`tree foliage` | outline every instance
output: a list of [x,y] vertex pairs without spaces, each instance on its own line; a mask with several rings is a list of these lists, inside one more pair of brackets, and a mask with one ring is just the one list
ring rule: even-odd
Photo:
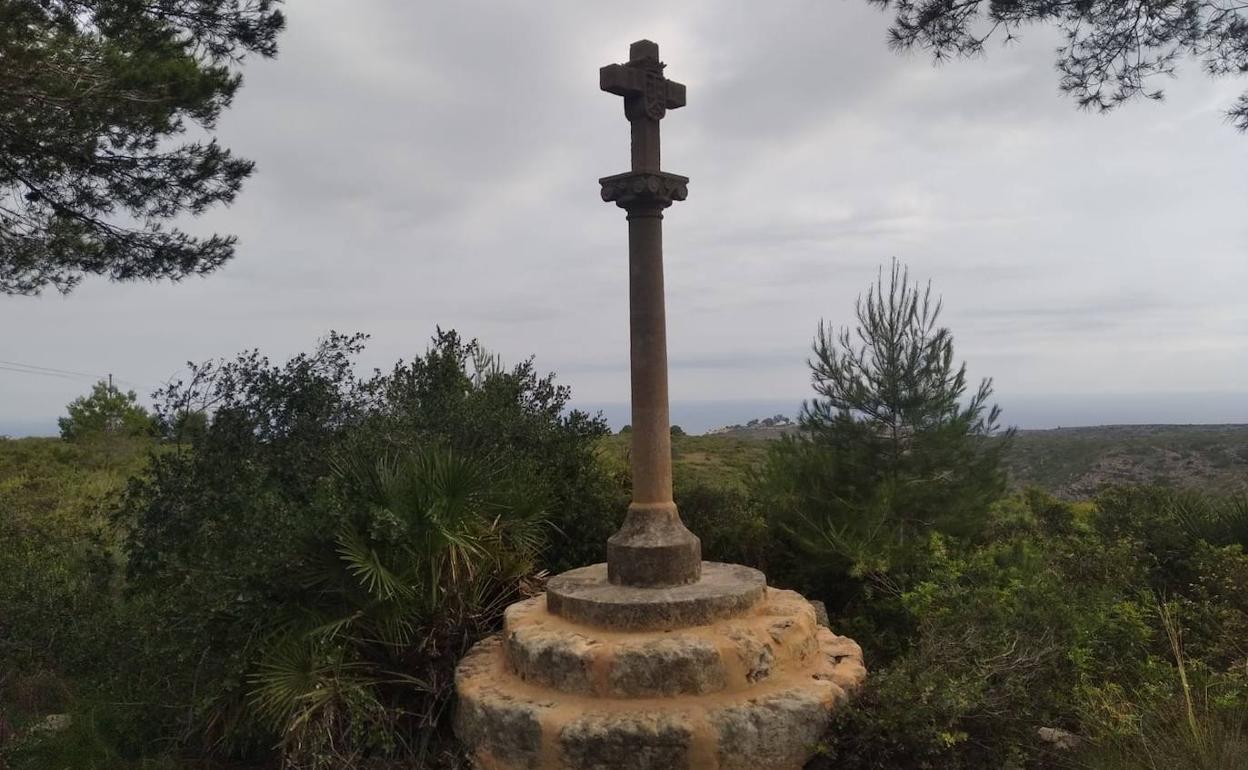
[[[1244,723],[1243,630],[1248,604],[1233,586],[1247,575],[1248,559],[1239,547],[1219,547],[1174,526],[1174,493],[1163,490],[1115,489],[1091,503],[1070,504],[1032,490],[997,502],[990,513],[988,530],[977,543],[933,534],[923,543],[909,573],[878,590],[853,616],[833,623],[863,644],[873,665],[863,694],[836,716],[825,763],[812,767],[863,770],[920,767],[983,770],[1002,767],[1209,770],[1240,765],[1209,759],[1245,755],[1244,733],[1224,729]],[[1057,750],[1040,729],[1067,731],[1076,749]],[[1159,523],[1176,538],[1164,553],[1153,549]],[[1179,717],[1186,681],[1191,710]],[[1181,576],[1187,565],[1198,566],[1194,582]],[[1123,516],[1126,507],[1142,517],[1135,523]],[[1227,503],[1205,498],[1204,505],[1217,508]]]
[[[499,621],[502,606],[520,590],[519,576],[578,557],[578,548],[601,548],[622,510],[609,479],[596,465],[596,445],[607,429],[601,420],[566,408],[569,391],[535,372],[531,360],[506,369],[475,342],[440,330],[425,355],[363,378],[353,372],[364,337],[332,334],[314,350],[277,366],[255,350],[230,361],[192,365],[190,378],[161,392],[157,412],[174,445],[155,455],[146,473],[131,484],[117,518],[126,532],[127,576],[133,599],[152,605],[140,634],[153,657],[133,675],[164,734],[203,742],[214,751],[255,751],[285,734],[284,755],[306,766],[343,761],[358,749],[379,756],[419,747],[433,735],[443,740],[454,656]],[[197,413],[206,415],[190,441],[179,441],[175,427]]]
[[[1194,58],[1211,78],[1248,74],[1248,5],[1230,0],[868,0],[893,11],[895,17],[890,32],[890,44],[899,49],[921,48],[929,50],[937,57],[979,55],[994,34],[1012,41],[1026,26],[1048,24],[1060,29],[1064,42],[1056,53],[1061,89],[1072,95],[1081,107],[1105,111],[1135,97],[1161,99],[1163,92],[1156,81],[1176,73],[1180,59]],[[1248,131],[1248,92],[1227,111],[1237,128]]]
[[252,708],[281,738],[285,767],[309,769],[355,767],[366,757],[392,756],[426,767],[443,747],[438,739],[453,700],[453,666],[471,645],[491,630],[504,607],[522,597],[545,531],[545,511],[533,505],[533,498],[511,493],[510,467],[496,460],[487,462],[443,448],[426,447],[406,455],[347,459],[338,472],[349,512],[335,530],[310,541],[304,594],[282,607],[250,679]]
[[67,406],[68,416],[57,419],[62,439],[73,441],[103,437],[130,437],[150,435],[156,430],[153,418],[137,401],[137,395],[134,391],[122,392],[111,384],[101,381],[93,386],[91,394],[77,398]]
[[1000,461],[1011,433],[997,437],[999,409],[990,403],[992,381],[985,378],[969,396],[965,363],[955,366],[951,331],[938,325],[941,303],[909,280],[908,273],[895,262],[887,276],[883,273],[856,306],[857,326],[839,329],[821,323],[810,362],[815,398],[804,405],[800,418],[801,432],[777,442],[769,457],[764,480],[776,519],[806,548],[826,551],[843,561],[843,570],[859,574],[888,570],[891,563],[903,558],[906,548],[932,531],[971,536],[980,529],[988,508],[1004,492],[1005,480]]
[[174,144],[192,124],[209,133],[242,84],[235,67],[249,54],[273,57],[284,18],[276,8],[280,0],[163,0],[149,3],[118,0],[0,0],[0,293],[31,294],[49,286],[68,292],[84,275],[104,275],[114,280],[178,278],[208,273],[233,257],[234,236],[196,237],[165,224],[174,218],[233,201],[254,163],[235,156],[213,138]]

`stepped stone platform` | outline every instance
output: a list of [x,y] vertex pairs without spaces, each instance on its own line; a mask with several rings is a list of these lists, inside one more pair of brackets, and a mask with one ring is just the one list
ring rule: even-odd
[[795,592],[768,588],[762,573],[745,567],[705,562],[699,582],[668,588],[637,588],[609,584],[604,564],[573,570],[550,580],[547,593],[513,605],[506,612],[504,632],[476,646],[458,666],[456,731],[482,770],[800,770],[820,740],[831,713],[862,682],[866,674],[858,644],[819,625],[812,605]]

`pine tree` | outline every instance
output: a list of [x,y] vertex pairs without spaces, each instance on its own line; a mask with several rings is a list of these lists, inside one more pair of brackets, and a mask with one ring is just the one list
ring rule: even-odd
[[801,431],[774,444],[763,479],[776,516],[802,545],[840,560],[845,571],[883,570],[905,556],[907,546],[931,531],[971,537],[980,529],[989,505],[1005,490],[1005,480],[1000,461],[1013,431],[998,435],[999,408],[990,404],[992,381],[985,378],[969,396],[965,362],[955,366],[951,330],[937,325],[942,304],[932,296],[930,284],[922,290],[910,281],[908,272],[895,262],[886,277],[881,269],[877,282],[856,304],[857,326],[839,329],[822,322],[813,345],[812,382],[817,397],[804,405],[800,417]]
[[[993,36],[1013,42],[1024,27],[1049,24],[1061,32],[1064,43],[1056,50],[1061,89],[1074,96],[1079,106],[1104,112],[1135,97],[1162,99],[1163,91],[1151,84],[1174,75],[1180,58],[1196,59],[1211,78],[1248,74],[1248,4],[1213,0],[960,0],[867,0],[873,4],[891,9],[896,16],[890,31],[890,46],[900,49],[929,49],[938,61],[951,56],[978,56]],[[1248,94],[1244,94],[1228,111],[1228,116],[1241,131],[1248,131]]]
[[284,18],[274,7],[281,0],[167,0],[145,3],[122,0],[0,0],[0,294],[36,294],[50,285],[66,293],[86,275],[104,275],[114,280],[175,279],[212,272],[234,255],[235,237],[220,235],[198,238],[166,225],[169,220],[233,201],[254,163],[237,157],[213,139],[174,144],[192,123],[209,132],[242,83],[234,68],[249,53],[273,57]]

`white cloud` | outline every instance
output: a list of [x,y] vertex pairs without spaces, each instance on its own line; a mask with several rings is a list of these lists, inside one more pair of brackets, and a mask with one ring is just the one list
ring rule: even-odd
[[[596,178],[625,169],[628,135],[618,98],[597,91],[597,67],[626,57],[628,41],[645,36],[660,42],[670,76],[689,85],[689,104],[664,123],[664,166],[692,177],[689,199],[668,212],[666,246],[673,398],[685,400],[798,399],[807,394],[806,347],[820,318],[843,324],[879,265],[896,255],[945,296],[946,320],[974,372],[995,375],[1003,404],[1012,394],[1240,390],[1248,375],[1248,317],[1241,290],[1248,282],[1248,141],[1219,118],[1242,84],[1214,83],[1187,66],[1162,104],[1133,104],[1108,117],[1081,114],[1056,89],[1051,40],[1039,33],[979,60],[933,67],[925,57],[893,55],[884,44],[887,18],[862,2],[586,4],[344,2],[294,3],[278,60],[248,64],[244,88],[219,128],[224,142],[260,166],[236,205],[193,225],[240,235],[239,257],[217,276],[176,285],[112,285],[90,280],[74,295],[0,299],[3,359],[90,371],[156,384],[189,360],[224,355],[259,345],[275,359],[305,349],[330,328],[371,332],[368,366],[419,353],[435,325],[458,328],[515,361],[535,353],[540,367],[558,371],[582,401],[600,403],[627,399],[626,231],[622,212],[598,201]],[[83,384],[0,372],[0,421],[55,416]]]

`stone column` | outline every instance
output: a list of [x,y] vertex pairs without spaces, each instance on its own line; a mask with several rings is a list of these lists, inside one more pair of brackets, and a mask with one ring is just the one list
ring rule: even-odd
[[633,502],[640,505],[662,505],[672,503],[671,453],[662,244],[662,207],[637,205],[627,215],[629,234],[630,341],[632,417],[632,442]]
[[608,578],[614,584],[641,587],[675,586],[696,582],[701,574],[700,542],[682,523],[672,498],[672,481],[662,240],[663,209],[686,197],[688,178],[661,172],[659,122],[669,109],[685,105],[685,86],[664,78],[657,45],[645,40],[631,45],[629,63],[610,65],[600,71],[601,88],[624,97],[626,118],[631,122],[631,172],[601,179],[603,200],[614,202],[628,212],[629,239],[632,448],[633,499],[623,528],[608,540]]

